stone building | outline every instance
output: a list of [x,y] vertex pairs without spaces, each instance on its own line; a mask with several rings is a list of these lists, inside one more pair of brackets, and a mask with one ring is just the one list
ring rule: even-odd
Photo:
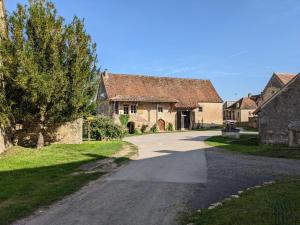
[[223,108],[223,120],[231,120],[231,111],[233,111],[229,108],[235,103],[237,102],[235,101],[226,101],[225,103],[224,101]]
[[145,125],[149,128],[157,123],[159,131],[163,131],[167,128],[168,124],[172,124],[174,128],[179,130],[184,129],[190,129],[205,126],[221,125],[223,121],[222,114],[222,100],[209,80],[202,80],[145,76],[135,75],[111,74],[106,71],[101,76],[101,80],[98,95],[98,113],[111,117],[116,123],[120,123],[119,117],[123,114],[129,115],[129,122],[128,126],[132,130],[135,128],[140,128]]
[[292,79],[296,76],[296,74],[284,73],[277,73],[275,72],[270,79],[261,94],[261,97],[258,102],[258,106],[260,106],[269,99],[280,90]]
[[240,99],[232,104],[231,104],[223,109],[224,119],[227,120],[232,120],[236,121],[240,123],[248,123],[250,119],[251,118],[256,116],[252,113],[257,109],[257,100],[259,99],[259,95],[254,95],[248,94],[248,96]]
[[260,139],[262,143],[269,144],[288,144],[288,143],[292,146],[300,146],[300,79],[300,74],[294,77],[288,82],[278,91],[266,101],[255,111],[259,116],[259,127]]

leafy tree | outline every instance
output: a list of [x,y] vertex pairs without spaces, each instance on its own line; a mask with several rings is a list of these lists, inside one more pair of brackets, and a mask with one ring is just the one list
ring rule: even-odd
[[75,17],[70,24],[66,24],[63,18],[57,15],[56,9],[53,3],[47,0],[29,0],[29,5],[21,5],[19,4],[15,12],[8,16],[8,38],[2,41],[0,45],[0,51],[3,61],[0,72],[4,75],[5,85],[5,96],[10,105],[13,116],[16,121],[26,121],[36,125],[38,136],[37,147],[44,147],[44,136],[47,131],[47,127],[54,126],[80,118],[90,107],[95,96],[98,73],[96,65],[97,61],[96,50],[96,46],[91,41],[91,37],[86,34],[83,21]]

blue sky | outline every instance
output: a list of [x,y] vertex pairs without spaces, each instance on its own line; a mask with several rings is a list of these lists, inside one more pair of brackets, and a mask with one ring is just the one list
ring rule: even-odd
[[[300,69],[300,0],[294,0],[194,0],[105,0],[54,0],[58,9],[59,14],[69,21],[75,15],[85,19],[86,29],[96,43],[99,59],[99,65],[102,69],[107,68],[110,72],[180,77],[203,79],[210,79],[213,83],[223,100],[237,99],[250,93],[255,94],[261,92],[267,81],[271,76],[273,71],[299,73]],[[25,3],[25,0],[6,0],[6,7],[8,11],[15,9],[17,3]]]

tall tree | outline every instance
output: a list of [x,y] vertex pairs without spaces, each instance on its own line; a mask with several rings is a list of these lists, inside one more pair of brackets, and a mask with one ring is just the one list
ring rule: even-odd
[[0,70],[4,76],[5,84],[5,94],[10,103],[11,110],[15,121],[29,121],[33,124],[35,124],[38,135],[37,148],[44,146],[44,136],[47,131],[47,127],[50,127],[74,120],[82,116],[88,109],[95,95],[98,73],[97,65],[96,45],[91,41],[91,37],[86,33],[83,21],[75,17],[70,24],[66,24],[63,18],[57,15],[57,11],[54,5],[51,1],[43,0],[30,0],[28,6],[19,4],[15,12],[8,16],[8,38],[2,41],[0,45],[0,53],[3,59],[3,64]]
[[[4,83],[4,78],[2,73],[0,73],[0,129],[5,127],[8,124],[9,110],[5,96]],[[7,30],[6,15],[5,11],[4,2],[3,0],[0,0],[0,41],[5,40],[3,39],[7,38]],[[0,67],[2,64],[2,59],[0,54]]]

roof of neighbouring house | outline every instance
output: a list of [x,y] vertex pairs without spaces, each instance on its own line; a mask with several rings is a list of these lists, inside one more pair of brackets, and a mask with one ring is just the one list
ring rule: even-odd
[[255,98],[251,97],[244,97],[242,98],[234,103],[234,104],[229,107],[229,108],[244,109],[255,109],[257,108],[257,104]]
[[211,103],[222,103],[222,100],[209,80],[189,79],[177,78],[136,75],[121,74],[103,73],[102,77],[107,94],[109,100],[128,101],[160,102],[171,102],[176,103],[175,106],[179,108],[191,108],[198,107],[198,103],[204,102]]
[[274,75],[278,77],[281,82],[285,85],[286,84],[296,76],[297,74],[286,73],[282,73],[274,72]]
[[235,101],[225,101],[223,105],[224,110],[225,109],[230,107],[235,103],[237,102]]
[[269,99],[265,102],[259,107],[254,111],[254,114],[256,114],[260,112],[262,108],[263,108],[270,102],[279,95],[288,87],[294,82],[299,79],[300,79],[300,72],[298,75],[294,75],[292,79],[287,82],[289,83],[287,83],[275,94]]

